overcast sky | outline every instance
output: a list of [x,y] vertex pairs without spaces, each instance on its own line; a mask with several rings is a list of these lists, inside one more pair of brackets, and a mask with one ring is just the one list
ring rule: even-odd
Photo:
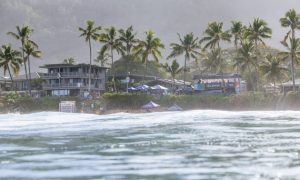
[[[184,33],[192,32],[197,36],[201,37],[209,21],[222,21],[227,30],[230,26],[230,20],[239,20],[248,25],[255,17],[259,17],[265,20],[273,30],[273,38],[267,41],[268,44],[276,48],[282,48],[279,42],[288,30],[280,27],[279,20],[290,8],[294,8],[300,13],[300,0],[0,0],[0,44],[5,44],[10,43],[16,48],[21,44],[5,33],[9,31],[16,31],[15,25],[29,25],[35,30],[31,38],[38,43],[43,53],[43,59],[35,61],[34,68],[36,71],[38,66],[47,63],[55,63],[62,62],[64,58],[72,56],[79,62],[88,62],[89,55],[88,46],[83,39],[79,37],[78,26],[85,27],[85,20],[92,19],[99,25],[103,27],[115,26],[123,28],[133,25],[139,37],[143,37],[146,30],[153,29],[166,45],[167,51],[163,54],[166,56],[168,52],[170,42],[177,42],[177,32]],[[93,59],[95,58],[97,49],[101,46],[98,42],[93,42]]]

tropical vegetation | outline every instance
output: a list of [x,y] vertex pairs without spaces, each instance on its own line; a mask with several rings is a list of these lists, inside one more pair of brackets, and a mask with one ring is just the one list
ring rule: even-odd
[[19,73],[21,63],[22,63],[21,53],[19,51],[15,50],[9,45],[3,45],[0,52],[0,67],[2,67],[4,71],[4,76],[8,70],[8,72],[12,83],[13,83],[13,75],[15,75]]
[[[93,49],[92,48],[92,41],[98,42],[97,47],[97,56],[93,62],[105,67],[110,67],[108,74],[113,87],[113,91],[117,91],[115,75],[121,73],[128,76],[133,73],[138,74],[143,76],[142,83],[146,81],[145,77],[153,74],[161,76],[168,75],[173,79],[182,77],[185,85],[187,81],[191,81],[191,76],[196,73],[220,73],[233,72],[240,73],[247,82],[248,90],[257,91],[261,91],[265,83],[276,84],[292,80],[294,92],[296,90],[295,83],[300,62],[300,40],[297,36],[297,32],[300,28],[300,15],[293,9],[289,9],[278,22],[283,27],[288,29],[286,34],[281,42],[284,51],[275,50],[266,44],[266,40],[272,38],[272,31],[267,22],[260,18],[255,18],[247,25],[238,20],[231,21],[231,28],[225,29],[224,23],[215,21],[209,23],[199,38],[195,35],[202,31],[194,33],[192,32],[184,34],[177,33],[178,37],[178,41],[169,43],[170,52],[164,49],[168,49],[154,31],[150,30],[146,31],[144,37],[140,38],[139,37],[133,26],[122,28],[113,27],[103,28],[95,24],[94,20],[87,20],[85,28],[79,27],[80,36],[88,43],[89,53],[89,92],[91,87],[91,70]],[[30,26],[16,26],[16,32],[8,32],[7,34],[13,37],[21,42],[21,51],[14,50],[12,46],[8,45],[2,46],[0,65],[4,72],[8,72],[12,81],[14,74],[18,72],[23,65],[27,81],[31,81],[30,73],[31,69],[31,57],[40,58],[41,54],[37,44],[31,38],[33,30]],[[62,61],[67,64],[75,64],[74,58],[68,58]],[[29,93],[31,88],[29,84]]]

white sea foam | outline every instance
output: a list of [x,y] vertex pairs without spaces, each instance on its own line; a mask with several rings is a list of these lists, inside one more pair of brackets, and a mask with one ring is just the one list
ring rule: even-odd
[[172,179],[256,179],[296,178],[300,176],[299,170],[300,126],[300,111],[243,111],[239,112],[207,110],[193,110],[195,111],[171,112],[160,112],[141,114],[120,113],[108,115],[75,114],[52,112],[45,112],[29,114],[8,114],[0,115],[0,179],[46,179],[53,178],[62,179],[66,178],[125,179],[167,178]]

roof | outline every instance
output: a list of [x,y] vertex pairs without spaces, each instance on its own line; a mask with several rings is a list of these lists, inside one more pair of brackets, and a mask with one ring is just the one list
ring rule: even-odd
[[[158,79],[148,82],[147,84],[150,84],[152,82],[157,82],[157,81],[168,84],[175,85],[184,85],[184,81],[183,80],[179,80],[175,79],[174,80],[168,79],[162,79],[158,78]],[[185,84],[187,85],[191,85],[191,82],[186,81]]]
[[[287,81],[289,82],[282,83],[282,86],[288,87],[289,86],[293,86],[293,82],[291,81]],[[300,86],[300,79],[295,79],[295,84],[296,86]]]
[[206,74],[194,75],[193,77],[194,81],[196,79],[215,79],[230,78],[241,78],[241,75],[237,73],[219,73],[217,74]]
[[[39,67],[42,68],[48,68],[46,69],[50,68],[54,68],[65,67],[89,67],[89,64],[82,63],[80,64],[66,64],[60,63],[62,64],[46,64],[42,66]],[[92,67],[96,68],[109,69],[108,67],[104,67],[96,65],[92,65]]]

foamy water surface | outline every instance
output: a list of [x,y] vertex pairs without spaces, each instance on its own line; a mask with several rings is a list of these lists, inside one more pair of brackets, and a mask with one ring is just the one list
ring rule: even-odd
[[148,114],[132,114],[122,113],[107,115],[74,114],[51,112],[45,112],[21,115],[15,114],[0,115],[0,179],[277,179],[296,179],[300,177],[300,112],[292,111],[259,111],[235,112],[203,110],[195,111],[146,113]]

